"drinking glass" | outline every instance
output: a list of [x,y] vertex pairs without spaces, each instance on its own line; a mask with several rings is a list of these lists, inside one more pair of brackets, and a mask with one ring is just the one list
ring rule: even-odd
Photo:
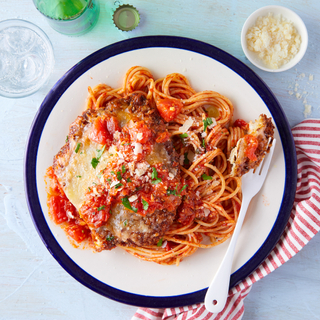
[[9,98],[18,98],[30,95],[37,91],[46,81],[51,73],[54,63],[54,58],[53,49],[50,41],[46,34],[38,27],[32,23],[21,19],[12,19],[0,21],[0,95]]
[[71,36],[79,36],[91,30],[96,25],[100,10],[99,3],[95,0],[33,0],[34,4],[40,13],[44,15],[47,19],[49,24],[52,28],[60,33]]

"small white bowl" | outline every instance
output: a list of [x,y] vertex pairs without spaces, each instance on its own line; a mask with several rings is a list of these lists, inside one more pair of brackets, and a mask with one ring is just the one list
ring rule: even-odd
[[[270,6],[266,6],[259,9],[254,12],[248,17],[243,26],[241,33],[241,42],[242,48],[246,56],[252,64],[262,70],[272,72],[280,72],[285,71],[291,68],[297,64],[303,57],[307,49],[308,43],[308,34],[307,29],[304,23],[300,17],[296,13],[289,9],[285,7],[281,6],[272,5]],[[248,49],[247,44],[246,36],[248,29],[254,26],[258,17],[263,16],[267,16],[269,13],[273,13],[274,17],[280,15],[287,20],[292,22],[297,31],[301,37],[301,43],[299,51],[294,58],[287,63],[283,65],[277,69],[272,69],[267,67],[263,61],[258,57],[257,53],[252,52]]]

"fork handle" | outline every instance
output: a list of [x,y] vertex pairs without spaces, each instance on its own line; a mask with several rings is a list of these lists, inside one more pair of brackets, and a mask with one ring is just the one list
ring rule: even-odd
[[229,246],[221,263],[218,270],[209,287],[206,294],[205,299],[205,305],[206,309],[213,313],[217,313],[223,310],[225,306],[227,299],[229,290],[231,270],[233,259],[234,252],[237,241],[238,236],[240,232],[244,219],[247,209],[251,200],[250,196],[249,198],[243,198],[239,215]]

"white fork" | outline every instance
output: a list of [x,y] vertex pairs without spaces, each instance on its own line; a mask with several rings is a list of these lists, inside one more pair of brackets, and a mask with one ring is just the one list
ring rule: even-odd
[[233,260],[234,251],[236,244],[250,201],[260,190],[264,182],[270,165],[276,142],[275,138],[269,152],[254,173],[252,170],[244,175],[242,178],[242,195],[243,195],[241,207],[236,225],[229,246],[216,274],[211,283],[207,291],[205,298],[205,305],[206,309],[213,313],[217,313],[223,310],[227,299],[229,289],[231,269]]

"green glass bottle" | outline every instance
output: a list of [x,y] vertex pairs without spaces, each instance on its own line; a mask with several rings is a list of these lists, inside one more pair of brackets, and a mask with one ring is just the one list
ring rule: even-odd
[[63,34],[74,36],[82,35],[92,29],[96,24],[99,14],[99,4],[94,0],[33,0],[36,7],[44,16],[48,18],[48,21],[52,28]]

